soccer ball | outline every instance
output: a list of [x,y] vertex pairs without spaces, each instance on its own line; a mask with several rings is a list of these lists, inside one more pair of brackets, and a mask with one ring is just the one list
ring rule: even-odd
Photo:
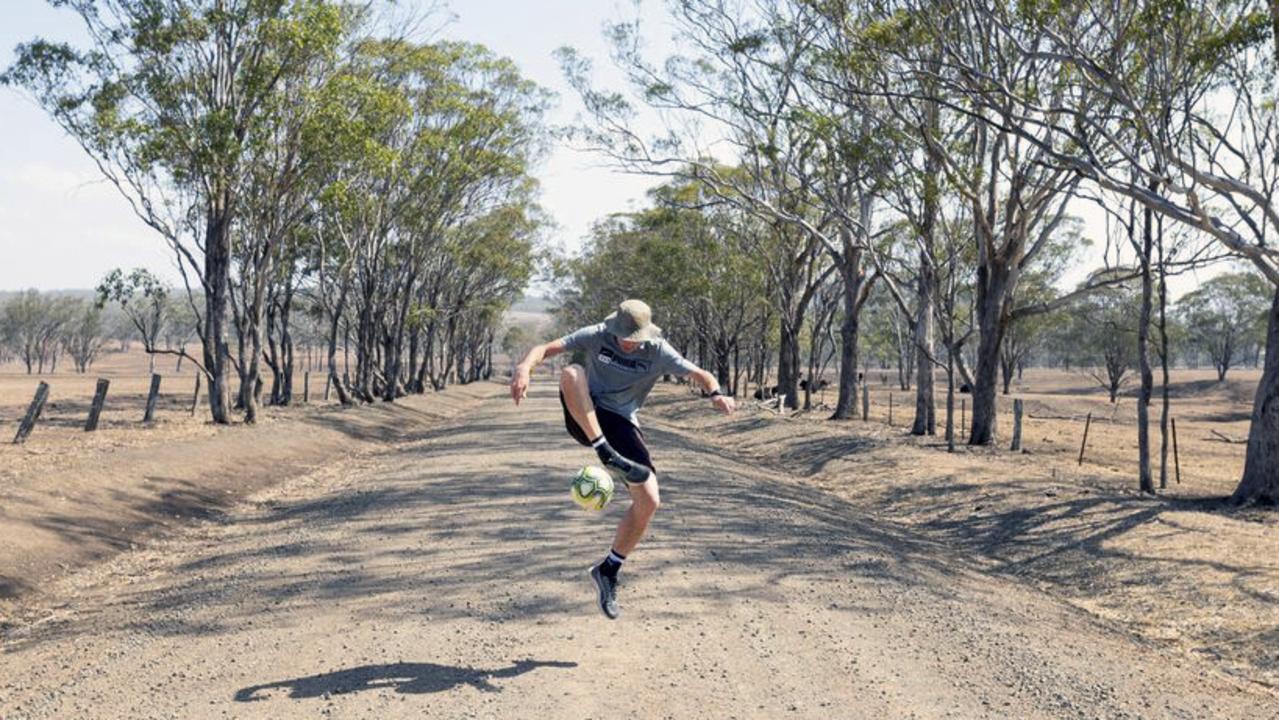
[[614,492],[614,482],[610,473],[602,467],[594,466],[585,466],[574,477],[571,483],[570,490],[571,497],[577,504],[586,509],[598,511],[603,510],[612,499]]

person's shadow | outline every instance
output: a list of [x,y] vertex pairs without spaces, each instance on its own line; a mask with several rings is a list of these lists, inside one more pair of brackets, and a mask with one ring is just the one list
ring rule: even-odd
[[246,702],[267,699],[257,694],[266,690],[288,688],[290,699],[318,698],[326,694],[340,694],[392,687],[397,693],[419,694],[440,692],[465,684],[484,692],[500,692],[501,688],[491,683],[491,679],[515,677],[540,667],[572,668],[578,666],[576,662],[521,660],[506,668],[491,670],[449,666],[431,663],[399,663],[365,666],[242,688],[234,696],[235,701]]

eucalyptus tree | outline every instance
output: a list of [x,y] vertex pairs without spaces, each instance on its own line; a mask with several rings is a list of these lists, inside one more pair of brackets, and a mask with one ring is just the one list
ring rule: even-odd
[[[262,386],[261,365],[264,358],[272,368],[272,403],[287,402],[291,389],[291,361],[272,345],[269,354],[264,348],[269,323],[287,329],[297,277],[298,243],[308,236],[318,197],[323,192],[333,148],[315,142],[322,131],[315,124],[330,121],[325,90],[352,44],[362,41],[362,12],[336,6],[317,16],[313,25],[297,27],[293,41],[308,48],[301,52],[286,47],[283,53],[291,59],[288,69],[254,110],[256,121],[246,126],[240,157],[242,166],[239,208],[232,226],[230,305],[237,340],[236,367],[240,382],[237,406],[243,409],[246,424],[256,422]],[[292,350],[287,341],[283,351],[286,356]]]
[[202,370],[210,376],[209,400],[214,422],[230,422],[227,328],[233,236],[253,167],[245,162],[257,129],[284,82],[317,53],[328,52],[341,36],[344,6],[325,0],[75,0],[54,3],[74,11],[87,27],[88,47],[38,40],[20,45],[15,63],[4,73],[3,81],[25,88],[86,152],[144,222],[161,234],[173,249],[185,278],[196,277],[205,300],[201,332],[204,348]]
[[759,326],[764,325],[768,307],[766,260],[759,255],[753,233],[771,233],[770,229],[754,217],[730,205],[713,201],[714,196],[697,182],[674,181],[650,191],[651,206],[630,214],[613,216],[597,223],[582,258],[568,262],[568,281],[561,297],[560,319],[567,326],[596,322],[627,297],[642,297],[653,305],[669,339],[691,357],[713,370],[723,387],[736,394],[741,388],[743,350],[750,359]]
[[452,378],[461,384],[481,379],[492,372],[492,351],[503,310],[517,300],[531,278],[538,261],[537,240],[542,221],[528,204],[515,203],[500,207],[455,229],[446,239],[441,254],[448,278],[441,282],[431,310],[431,319],[440,323],[440,332],[429,334],[423,349],[426,355],[420,371],[437,388],[442,388]]
[[1266,316],[1265,280],[1253,272],[1236,272],[1218,275],[1203,282],[1199,287],[1183,296],[1178,301],[1176,309],[1187,332],[1187,340],[1194,349],[1205,354],[1212,362],[1219,381],[1224,381],[1229,371],[1255,346],[1264,343],[1263,322]]
[[149,371],[153,373],[155,369],[155,355],[160,354],[173,354],[182,357],[186,355],[184,346],[176,350],[169,347],[161,347],[158,341],[165,333],[171,321],[173,310],[172,289],[151,272],[141,268],[136,268],[126,275],[121,269],[116,269],[107,274],[97,288],[97,305],[100,309],[110,303],[119,307],[137,332],[149,357]]
[[[870,52],[854,29],[867,20],[870,11],[863,4],[844,2],[801,3],[817,28],[813,61],[805,66],[804,80],[812,89],[809,104],[800,114],[827,143],[822,165],[828,177],[814,186],[825,210],[838,218],[838,247],[827,247],[843,284],[839,391],[833,419],[853,418],[860,353],[861,315],[876,282],[882,279],[893,282],[883,269],[883,258],[892,252],[896,240],[891,223],[880,220],[896,180],[893,164],[899,161],[905,137],[895,132],[894,111],[873,90],[880,58]],[[931,383],[925,383],[926,392],[931,392]]]
[[[411,317],[426,317],[428,362],[439,338],[446,368],[461,350],[472,360],[477,327],[487,346],[492,343],[497,309],[515,300],[535,266],[534,246],[542,220],[529,172],[544,150],[543,120],[548,94],[522,76],[514,64],[480,46],[446,42],[413,50],[404,64],[391,67],[404,84],[413,110],[412,140],[404,152],[405,193],[392,208],[394,243],[386,249],[403,254],[403,271],[386,273],[397,302],[381,322],[384,387],[382,397],[389,400],[396,394],[395,381],[414,360],[404,363],[403,353]],[[459,327],[472,342],[458,345]],[[448,376],[447,370],[433,378],[437,387]],[[426,281],[430,268],[450,270],[436,273]]]
[[[949,192],[944,167],[944,153],[964,127],[959,114],[947,113],[937,96],[935,76],[940,72],[936,39],[907,29],[899,18],[910,10],[891,3],[854,3],[834,2],[820,5],[836,20],[843,40],[839,56],[844,64],[859,68],[866,82],[856,92],[875,95],[883,107],[879,133],[888,139],[889,161],[882,199],[900,220],[896,229],[901,241],[889,244],[889,255],[878,261],[888,291],[913,338],[910,352],[915,364],[915,415],[911,432],[916,435],[935,434],[934,372],[938,364],[935,351],[940,285],[938,266],[945,256],[952,263],[956,253],[944,251],[939,241],[943,207]],[[911,297],[900,288],[909,283]],[[959,357],[956,352],[947,351],[947,357]]]
[[[511,300],[508,286],[498,282],[475,286],[468,245],[530,240],[538,218],[529,174],[540,153],[546,94],[520,75],[513,64],[481,47],[462,43],[416,43],[392,39],[363,41],[356,46],[348,64],[324,91],[323,121],[315,132],[340,150],[330,157],[329,180],[320,196],[310,246],[317,275],[316,299],[328,317],[330,382],[337,385],[341,401],[392,399],[411,389],[422,390],[428,375],[436,388],[442,387],[448,376],[434,361],[454,358],[459,324],[470,309]],[[349,387],[337,371],[337,341],[353,330],[356,372]],[[508,218],[496,234],[493,218]],[[528,268],[507,278],[527,278]],[[516,216],[530,223],[508,221]]]
[[[412,109],[409,99],[392,83],[375,72],[379,43],[356,44],[344,65],[317,92],[315,122],[307,127],[310,146],[326,149],[323,187],[316,200],[311,241],[303,246],[310,249],[308,265],[314,268],[316,285],[310,291],[325,320],[326,340],[325,366],[328,373],[328,385],[336,390],[339,402],[347,406],[355,401],[348,389],[345,356],[348,343],[356,265],[368,251],[372,229],[379,225],[384,208],[386,177],[392,173],[398,155],[392,146],[395,129],[407,122]],[[339,373],[337,355],[339,339],[343,340],[344,354],[343,371]]]
[[1132,372],[1139,363],[1137,337],[1140,321],[1131,311],[1140,301],[1140,291],[1130,286],[1118,285],[1091,294],[1077,303],[1064,318],[1076,362],[1102,387],[1108,392],[1110,403],[1116,403],[1119,392],[1129,379]]
[[[1008,128],[1029,139],[1048,133],[1052,141],[1041,143],[1054,163],[1068,167],[1094,185],[1136,200],[1146,209],[1210,235],[1222,249],[1248,261],[1269,281],[1270,306],[1266,364],[1256,393],[1243,475],[1234,496],[1237,502],[1279,501],[1279,308],[1279,255],[1272,235],[1279,216],[1275,201],[1279,169],[1270,157],[1279,141],[1274,76],[1279,54],[1279,36],[1272,31],[1279,20],[1279,7],[1261,0],[1223,0],[1201,3],[1143,0],[1117,3],[1089,2],[1012,4],[950,0],[944,4],[984,17],[987,33],[1012,41],[1019,55],[1062,67],[1061,79],[1072,84],[1071,92],[1048,114],[1043,104],[990,82],[984,94],[969,94],[987,103],[1010,103],[1041,120],[1031,134]],[[1031,33],[1038,42],[1023,41]]]
[[[687,50],[656,66],[645,57],[637,23],[618,23],[609,28],[614,58],[630,82],[629,93],[600,89],[590,84],[590,63],[569,48],[560,52],[567,80],[578,90],[591,122],[577,129],[577,136],[621,166],[637,172],[704,183],[711,194],[766,223],[771,232],[759,235],[758,253],[769,261],[768,272],[778,330],[777,363],[778,383],[787,407],[798,407],[801,332],[815,291],[846,255],[838,235],[858,214],[848,208],[834,208],[824,199],[837,193],[822,184],[849,177],[848,173],[832,172],[829,162],[839,162],[835,134],[820,131],[818,119],[807,111],[819,102],[806,78],[817,55],[819,17],[803,4],[754,1],[687,0],[671,6],[682,47]],[[668,118],[667,132],[650,138],[634,126],[636,101]],[[865,278],[859,270],[848,275],[859,283]],[[864,298],[855,284],[854,301]]]
[[24,364],[27,374],[33,373],[38,353],[39,327],[47,307],[46,301],[36,289],[30,289],[19,292],[8,298],[1,309],[3,314],[6,344],[12,351],[14,356]]
[[107,339],[104,335],[103,310],[95,304],[76,298],[70,306],[70,317],[62,334],[61,341],[67,353],[72,359],[76,372],[84,374],[97,359]]
[[64,333],[75,318],[75,298],[59,297],[32,289],[16,293],[3,304],[3,340],[27,369],[27,374],[45,372],[46,366],[50,368],[50,372],[58,370],[58,358],[64,347]]
[[[999,353],[1008,328],[1015,319],[1061,306],[1095,289],[1092,283],[1045,303],[1022,307],[1016,306],[1016,289],[1022,277],[1060,231],[1081,180],[1075,171],[1053,162],[1055,149],[1066,142],[1043,127],[1061,113],[1057,108],[1073,90],[1049,59],[1021,51],[1024,45],[1045,42],[1030,30],[1021,35],[998,32],[987,13],[967,2],[953,2],[945,6],[909,1],[887,5],[878,26],[868,32],[888,52],[896,52],[899,62],[888,66],[890,74],[882,90],[888,97],[928,101],[967,121],[961,143],[934,143],[931,147],[951,189],[969,209],[976,249],[975,278],[975,316],[979,334],[973,378],[973,415],[969,444],[988,444],[994,440]],[[986,85],[998,85],[1007,95],[988,92]],[[1017,97],[1023,102],[990,100],[996,98]],[[913,49],[920,45],[928,49],[926,54]]]

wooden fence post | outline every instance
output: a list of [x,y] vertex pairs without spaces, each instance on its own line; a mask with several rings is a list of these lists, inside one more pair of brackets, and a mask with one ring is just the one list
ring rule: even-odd
[[1175,475],[1177,484],[1180,484],[1181,480],[1177,435],[1175,418],[1171,418],[1171,425],[1173,440],[1173,444],[1175,468]]
[[309,381],[310,371],[304,372],[304,383],[303,402],[304,404],[309,403]]
[[1012,439],[1010,450],[1015,451],[1021,450],[1022,427],[1024,404],[1023,399],[1014,399],[1013,407],[1014,413],[1014,421]]
[[24,443],[34,427],[40,415],[47,400],[49,392],[49,385],[41,380],[32,401],[20,425],[13,444],[20,444]]
[[144,423],[153,421],[155,407],[158,397],[161,381],[161,375],[157,374],[153,374],[151,378],[150,388],[147,400],[143,421]]
[[109,386],[109,379],[98,378],[95,393],[84,430],[88,432],[96,431],[99,423],[100,415],[103,409]]
[[867,383],[862,383],[862,409],[863,421],[867,421],[869,413],[869,393]]
[[201,387],[202,373],[197,370],[195,377],[195,385],[190,410],[190,415],[194,418],[197,409]]
[[1091,422],[1091,417],[1092,413],[1091,412],[1087,415],[1084,433],[1078,460],[1078,464],[1081,465],[1083,461],[1085,452],[1088,435]]
[[893,423],[893,393],[890,391],[888,398],[888,425],[891,427]]

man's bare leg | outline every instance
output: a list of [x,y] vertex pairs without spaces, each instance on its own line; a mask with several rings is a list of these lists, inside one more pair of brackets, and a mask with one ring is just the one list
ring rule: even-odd
[[632,499],[632,503],[617,528],[612,548],[623,556],[627,556],[632,552],[644,535],[648,525],[660,505],[660,496],[656,474],[650,474],[648,481],[629,485],[628,489]]
[[564,368],[560,377],[560,389],[565,399],[565,403],[571,415],[581,429],[585,431],[589,439],[598,438],[603,434],[590,395],[586,371],[581,365],[571,364]]

